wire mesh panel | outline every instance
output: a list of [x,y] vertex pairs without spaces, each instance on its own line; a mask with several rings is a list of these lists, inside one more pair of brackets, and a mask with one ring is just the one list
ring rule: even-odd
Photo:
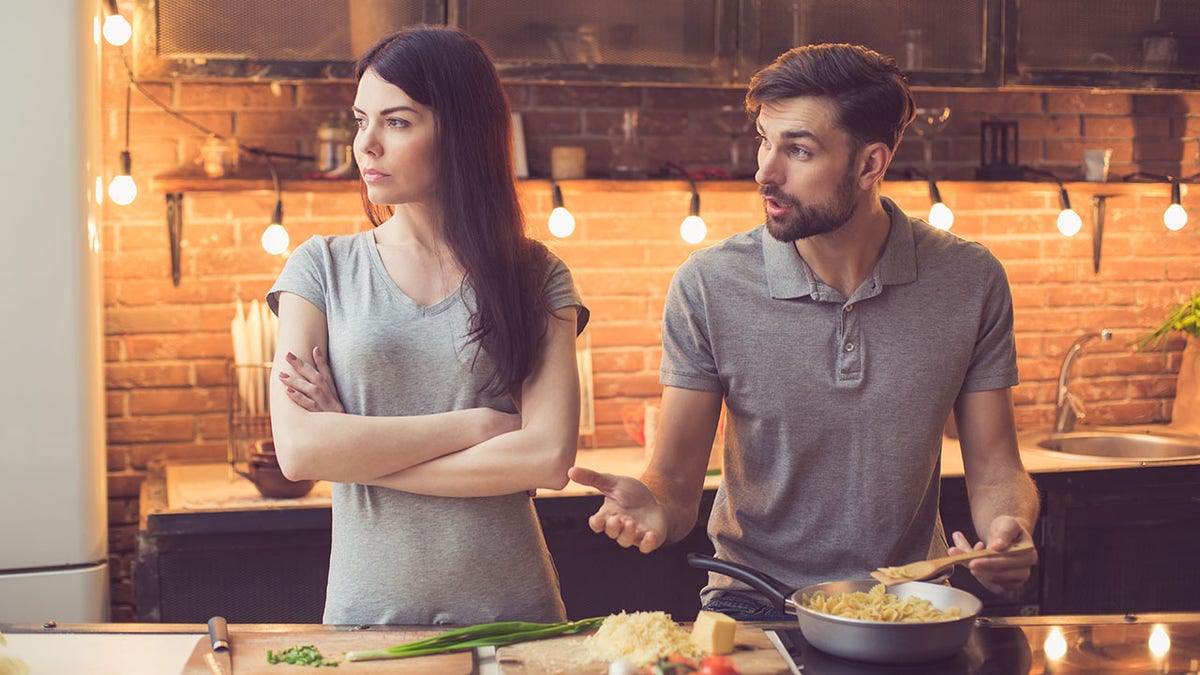
[[764,0],[756,3],[758,31],[753,49],[759,64],[765,64],[794,46],[830,42],[860,44],[895,58],[902,69],[908,71],[970,73],[983,73],[987,66],[988,0],[849,0]]
[[559,0],[537,0],[521,3],[501,3],[476,0],[467,2],[459,22],[469,32],[484,40],[496,59],[517,59],[540,62],[675,66],[703,66],[711,64],[716,37],[718,0],[661,0],[654,2],[639,0],[610,0],[606,2],[563,2]]
[[272,434],[267,391],[272,364],[237,364],[229,363],[227,381],[230,388],[229,430],[227,458],[230,464],[248,462],[256,442],[271,440]]
[[1017,56],[1019,69],[1059,69],[1105,71],[1114,69],[1157,72],[1200,68],[1200,49],[1195,48],[1200,38],[1200,3],[1193,0],[1060,0],[1054,3],[1036,2],[1018,2],[1017,21],[1019,33]]
[[531,0],[520,3],[496,2],[489,0],[452,0],[448,19],[484,42],[503,74],[510,77],[532,74],[569,81],[612,78],[617,74],[631,80],[652,81],[670,79],[683,82],[728,81],[736,39],[736,3],[731,0],[609,0],[603,3],[590,0]]
[[135,67],[140,77],[169,76],[283,78],[349,78],[354,60],[382,36],[404,26],[419,23],[441,23],[445,17],[441,0],[226,0],[137,0],[135,11],[138,39],[135,43]]
[[166,57],[247,58],[302,61],[351,59],[348,3],[325,0],[288,0],[284,2],[257,1],[253,2],[196,2],[192,0],[157,0],[158,36],[158,54]]

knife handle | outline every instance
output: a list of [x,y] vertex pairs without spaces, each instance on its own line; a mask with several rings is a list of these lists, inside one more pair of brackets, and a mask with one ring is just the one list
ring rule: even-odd
[[229,651],[230,645],[226,618],[217,616],[212,618],[208,622],[208,630],[211,642],[211,646],[213,650],[224,649]]

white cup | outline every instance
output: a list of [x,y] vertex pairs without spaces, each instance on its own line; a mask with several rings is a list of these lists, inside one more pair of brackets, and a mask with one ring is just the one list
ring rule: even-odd
[[586,177],[586,151],[583,147],[571,146],[554,146],[551,151],[551,173],[554,180],[582,179]]
[[1103,182],[1107,181],[1108,177],[1112,149],[1108,148],[1102,149],[1084,149],[1084,180],[1091,182]]

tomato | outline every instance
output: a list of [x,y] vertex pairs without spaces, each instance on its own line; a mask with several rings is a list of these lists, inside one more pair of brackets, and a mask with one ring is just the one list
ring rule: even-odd
[[741,675],[731,660],[723,655],[714,655],[703,658],[700,663],[699,675]]

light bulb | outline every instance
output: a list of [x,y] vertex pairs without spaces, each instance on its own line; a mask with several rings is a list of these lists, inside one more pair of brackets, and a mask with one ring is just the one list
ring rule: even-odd
[[1187,224],[1188,218],[1188,212],[1178,203],[1173,203],[1164,211],[1163,218],[1164,225],[1170,230],[1175,231],[1181,230]]
[[705,239],[707,232],[707,227],[703,219],[697,215],[690,215],[682,221],[680,228],[680,234],[683,240],[690,244],[695,244],[699,243]]
[[1067,643],[1060,627],[1054,626],[1050,630],[1043,644],[1043,651],[1047,659],[1053,661],[1057,661],[1063,658],[1067,651]]
[[574,232],[576,225],[574,216],[564,206],[558,206],[551,211],[548,222],[549,230],[554,237],[565,238],[569,236]]
[[131,203],[137,197],[137,187],[131,176],[127,174],[122,174],[114,177],[108,187],[108,194],[110,198],[115,204],[123,206]]
[[1082,218],[1072,209],[1068,208],[1062,210],[1058,216],[1057,221],[1057,227],[1061,234],[1068,237],[1073,236],[1081,230],[1082,226]]
[[1170,650],[1171,644],[1171,639],[1165,628],[1162,624],[1156,624],[1152,630],[1148,641],[1148,645],[1151,652],[1155,657],[1161,658],[1167,654]]
[[264,231],[261,238],[261,242],[262,246],[266,252],[272,255],[277,255],[286,251],[291,239],[286,229],[280,223],[271,223]]
[[110,14],[105,20],[103,24],[102,31],[105,40],[114,46],[122,46],[130,40],[132,35],[132,29],[130,24],[124,17],[119,14]]
[[932,205],[929,212],[929,223],[935,227],[944,230],[949,230],[954,222],[954,215],[951,209],[942,202],[938,201]]

